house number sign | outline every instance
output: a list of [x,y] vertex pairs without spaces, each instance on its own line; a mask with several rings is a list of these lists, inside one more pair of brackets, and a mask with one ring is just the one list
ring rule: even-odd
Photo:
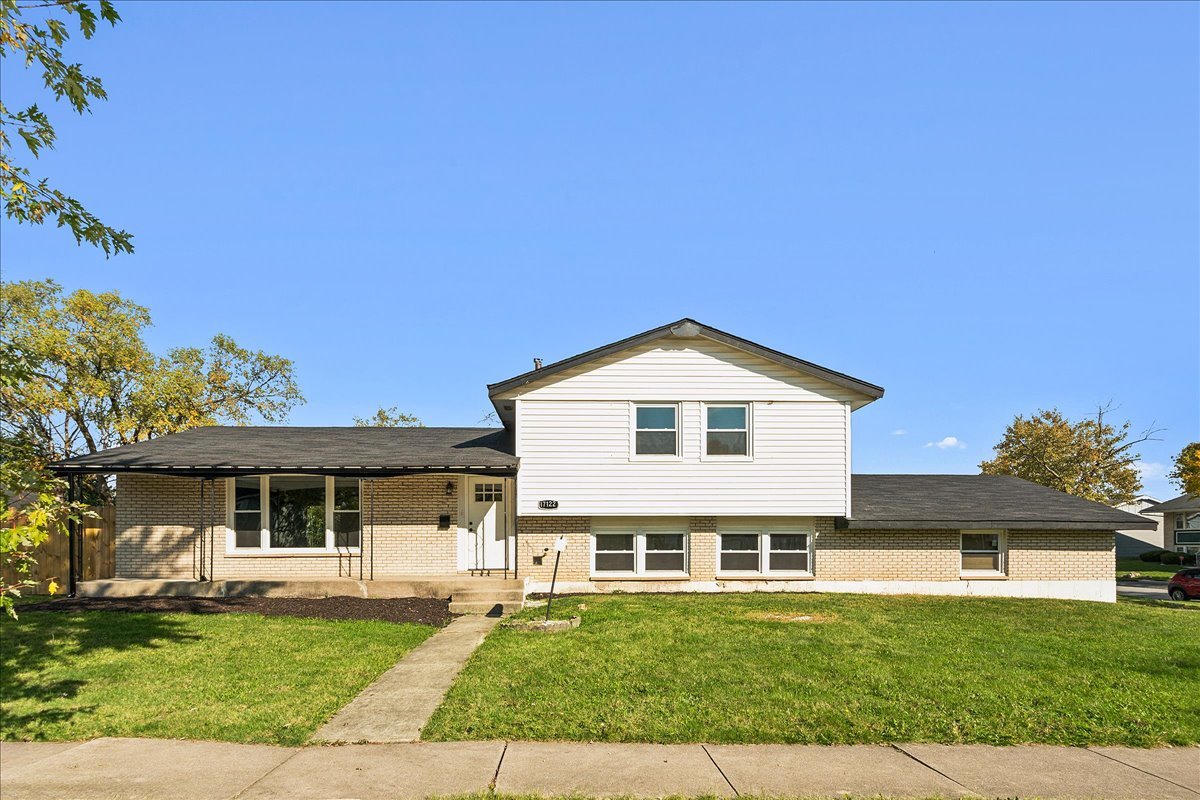
[[538,502],[538,509],[557,509],[559,505],[558,500],[542,500]]

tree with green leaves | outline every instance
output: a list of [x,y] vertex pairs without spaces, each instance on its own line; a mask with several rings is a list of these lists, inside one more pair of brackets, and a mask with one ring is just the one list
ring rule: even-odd
[[983,474],[1011,475],[1083,498],[1115,506],[1133,500],[1143,486],[1136,466],[1139,456],[1135,450],[1136,446],[1151,439],[1156,430],[1148,430],[1132,438],[1130,421],[1115,425],[1107,420],[1111,407],[1099,407],[1094,415],[1073,422],[1056,409],[1040,410],[1028,417],[1018,415],[1007,428],[1002,439],[994,448],[994,457],[980,464]]
[[[206,347],[180,347],[158,356],[146,346],[141,332],[151,324],[150,311],[115,292],[94,293],[80,289],[66,296],[54,281],[26,281],[6,286],[0,305],[0,335],[27,358],[27,378],[0,386],[0,436],[31,442],[45,462],[72,457],[200,426],[222,423],[245,424],[255,419],[279,423],[302,398],[289,359],[240,347],[232,338],[218,333]],[[87,483],[89,499],[100,502],[111,501],[111,490],[103,480]]]
[[385,409],[381,405],[375,413],[366,418],[355,416],[354,421],[355,426],[362,427],[424,427],[423,423],[417,416],[398,411],[398,407],[394,406]]
[[1176,457],[1172,471],[1167,476],[1179,486],[1184,493],[1191,495],[1200,496],[1200,442],[1192,442],[1184,447]]
[[[40,70],[43,84],[55,101],[64,100],[77,115],[90,111],[91,102],[108,98],[100,78],[85,73],[81,64],[67,61],[64,51],[74,26],[85,40],[93,37],[101,20],[114,27],[121,18],[109,0],[101,0],[95,9],[91,3],[72,0],[0,0],[0,57],[20,61],[24,67]],[[37,102],[15,110],[0,100],[0,193],[6,216],[20,223],[41,224],[51,221],[71,231],[77,243],[86,242],[103,250],[106,255],[133,252],[132,234],[106,225],[79,201],[50,184],[49,179],[33,177],[29,168],[23,165],[13,151],[13,142],[19,138],[30,158],[37,159],[43,150],[54,148],[57,135],[48,115]]]

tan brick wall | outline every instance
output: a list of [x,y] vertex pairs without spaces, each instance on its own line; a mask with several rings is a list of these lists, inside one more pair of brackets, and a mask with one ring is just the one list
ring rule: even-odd
[[1113,580],[1115,573],[1115,536],[1113,532],[1014,531],[1007,534],[1008,560],[1008,576],[1015,580]]
[[[522,516],[517,519],[517,570],[520,577],[538,581],[550,582],[555,560],[554,542],[560,536],[567,537],[567,548],[559,563],[558,579],[562,581],[585,581],[589,579],[590,565],[590,517],[576,517]],[[543,564],[539,565],[534,562],[535,557],[542,557]]]
[[[191,578],[196,571],[195,545],[200,516],[200,483],[196,479],[161,476],[130,475],[117,477],[116,577]],[[389,477],[375,481],[374,542],[375,575],[452,574],[457,570],[458,489],[453,496],[446,496],[447,475]],[[210,520],[216,523],[213,576],[217,579],[247,577],[335,577],[341,574],[358,575],[358,558],[335,555],[258,555],[226,554],[226,519],[225,480],[204,483]],[[371,481],[363,486],[362,507],[365,549],[364,576],[371,556],[370,539],[366,533],[371,507]],[[449,514],[450,528],[438,530],[438,516]],[[216,508],[212,511],[212,487],[216,488]]]
[[828,580],[957,580],[959,576],[959,535],[957,531],[922,530],[896,531],[834,530],[833,519],[819,519],[817,523],[816,549],[814,556],[814,574],[817,579]]

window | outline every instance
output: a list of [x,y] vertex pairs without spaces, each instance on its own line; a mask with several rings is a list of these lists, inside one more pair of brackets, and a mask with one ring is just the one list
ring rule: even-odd
[[499,502],[503,501],[503,483],[479,483],[475,484],[474,495],[475,502]]
[[257,548],[262,546],[261,501],[261,480],[257,477],[238,477],[234,481],[233,521],[231,526],[234,532],[235,547],[242,548],[248,547]]
[[687,533],[681,530],[657,529],[598,530],[593,536],[593,574],[644,575],[687,575]]
[[280,476],[248,476],[228,479],[229,543],[231,550],[271,550],[300,552],[329,551],[338,548],[358,548],[361,542],[360,482],[354,478],[284,475]]
[[719,573],[794,574],[811,574],[810,549],[812,532],[794,529],[763,529],[759,530],[740,530],[721,533],[718,567]]
[[706,405],[705,410],[705,455],[710,456],[739,456],[744,457],[749,455],[749,407],[743,403],[736,405]]
[[[1183,512],[1175,515],[1175,540],[1177,545],[1200,545],[1200,512]],[[1184,552],[1194,552],[1194,550],[1188,550]]]
[[678,406],[673,405],[635,405],[635,455],[654,455],[678,456]]
[[989,573],[996,574],[1003,573],[1002,535],[1000,531],[978,531],[976,532],[962,532],[960,536],[961,572],[965,574],[978,573]]
[[361,521],[359,480],[347,478],[334,478],[332,521],[335,548],[355,548],[360,546],[361,538]]

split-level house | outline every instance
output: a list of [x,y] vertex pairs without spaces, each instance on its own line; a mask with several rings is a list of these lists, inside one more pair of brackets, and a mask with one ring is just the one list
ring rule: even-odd
[[546,591],[556,568],[560,591],[823,591],[1115,599],[1114,531],[1154,526],[1147,519],[1010,477],[971,475],[853,475],[851,423],[855,412],[883,397],[883,388],[686,319],[550,364],[487,387],[502,428],[206,427],[69,460],[56,465],[62,474],[103,473],[116,475],[116,577],[208,582],[239,579],[351,578],[367,582],[409,576],[502,576],[520,581],[526,591]]

